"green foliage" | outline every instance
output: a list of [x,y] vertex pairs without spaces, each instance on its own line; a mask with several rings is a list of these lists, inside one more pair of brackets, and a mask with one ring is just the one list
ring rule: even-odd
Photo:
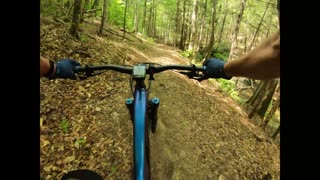
[[[133,30],[135,14],[139,15],[138,16],[139,31],[141,34],[143,29],[150,25],[149,16],[153,5],[156,12],[156,35],[162,37],[164,33],[169,33],[170,41],[174,41],[177,37],[175,27],[176,27],[177,0],[156,0],[154,1],[147,1],[146,11],[146,15],[144,15],[145,6],[143,1],[128,1],[126,23],[126,27],[129,31]],[[226,42],[230,42],[230,38],[235,26],[238,14],[241,8],[241,3],[237,0],[229,0],[227,1],[217,1],[217,8],[215,23],[216,21],[215,27],[216,29],[215,34],[217,38],[220,36],[220,31],[222,27],[222,23],[223,17],[227,14],[222,35],[222,41]],[[266,1],[261,1],[247,0],[245,9],[238,36],[248,37],[247,43],[250,43],[267,5]],[[57,16],[64,16],[68,13],[67,18],[71,19],[72,15],[72,6],[73,1],[64,1],[41,0],[40,3],[42,15]],[[265,38],[267,31],[269,36],[277,30],[278,20],[276,6],[276,0],[272,0],[270,5],[267,11],[262,25],[258,34],[257,42],[259,42]],[[122,28],[123,25],[125,5],[126,1],[124,0],[108,0],[108,23]],[[201,23],[205,24],[203,32],[210,31],[211,25],[211,10],[212,2],[208,0],[205,18],[205,22],[200,21],[204,10],[204,4],[199,2],[198,5],[198,26]],[[226,55],[229,50],[230,44],[220,45],[219,43],[218,50],[219,51],[211,55],[225,60],[228,55]],[[180,14],[178,18],[181,22],[183,15],[183,1],[180,1]],[[187,12],[191,13],[188,9],[192,9],[192,2],[187,0]],[[95,8],[101,9],[103,5],[103,0],[100,0],[99,6]],[[194,58],[201,59],[203,55],[199,54]],[[227,49],[227,52],[220,52],[220,48]],[[142,28],[142,22],[144,18],[146,25]],[[101,16],[102,11],[98,11],[96,15]],[[93,0],[89,4],[89,9],[92,7]],[[188,58],[190,53],[184,53]],[[153,17],[151,19],[152,22]]]
[[198,62],[200,59],[200,61],[205,57],[204,54],[200,53],[197,53],[195,58]]
[[77,139],[75,143],[75,147],[79,148],[78,149],[84,145],[86,141],[84,138],[80,138],[78,139]]
[[[270,126],[275,129],[277,128],[279,124],[279,120],[278,120],[280,117],[279,111],[276,111],[271,118],[270,122],[269,120],[268,126]],[[269,104],[268,109],[264,117],[265,118],[268,116],[274,104],[274,101],[271,101],[273,102]]]
[[113,166],[111,168],[111,172],[114,173],[116,172],[117,168]]
[[268,124],[268,126],[270,126],[275,129],[279,126],[279,121],[275,119],[277,118],[273,117],[272,117]]
[[149,37],[144,38],[148,41],[147,42],[151,43],[152,44],[156,44],[153,38]]
[[230,49],[230,45],[227,43],[221,42],[223,43],[218,44],[213,50],[211,54],[212,57],[218,58],[223,60],[226,61],[228,60]]
[[40,11],[43,15],[50,16],[55,16],[56,14],[57,12],[58,14],[57,7],[57,6],[52,3],[53,2],[47,0],[45,1],[41,0],[43,1],[40,1],[40,7],[41,11]]
[[77,138],[76,144],[79,144],[80,145],[85,143],[87,141],[83,138],[79,138],[78,140]]
[[246,100],[243,99],[239,97],[239,92],[234,90],[230,93],[230,96],[237,102],[241,104],[245,105]]
[[221,59],[225,61],[228,59],[228,54],[226,53],[216,52],[218,53],[214,53],[214,57]]
[[230,52],[230,47],[231,47],[229,43],[221,42],[222,43],[218,44],[216,48],[214,48],[214,57],[216,57],[224,60],[225,61],[227,60]]
[[60,124],[60,128],[64,131],[63,132],[67,133],[69,124],[67,120],[67,119],[64,118],[61,122]]
[[[197,66],[202,66],[203,65],[202,62],[197,62],[193,64]],[[209,80],[210,80],[210,79],[209,78]]]
[[186,50],[184,52],[183,50],[180,54],[184,57],[189,58],[192,56],[192,51]]
[[213,49],[217,49],[215,50],[220,51],[228,53],[230,52],[230,46],[232,46],[228,43],[222,42],[216,46],[217,47]]
[[234,81],[222,79],[216,79],[217,83],[218,81],[218,86],[225,92],[229,94],[234,100],[241,104],[245,104],[245,100],[239,97],[239,93],[236,89],[236,86]]
[[109,21],[110,23],[118,26],[122,26],[123,25],[124,15],[125,5],[124,1],[120,0],[110,0],[109,7]]
[[224,91],[228,93],[232,93],[236,87],[235,86],[235,82],[233,81],[222,79],[217,79],[218,84],[220,88]]
[[188,123],[188,121],[184,120],[183,120],[180,122],[184,125],[187,125]]
[[80,35],[80,38],[81,42],[87,42],[88,41],[88,37],[85,35]]

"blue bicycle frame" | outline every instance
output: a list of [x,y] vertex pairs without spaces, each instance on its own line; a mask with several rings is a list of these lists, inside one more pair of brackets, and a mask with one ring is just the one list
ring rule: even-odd
[[134,139],[133,143],[134,167],[134,179],[139,180],[150,179],[150,159],[149,136],[149,127],[151,127],[151,130],[154,134],[156,130],[157,118],[157,110],[160,102],[158,98],[153,98],[150,100],[148,100],[148,90],[144,82],[147,74],[149,74],[149,81],[154,80],[153,75],[156,73],[171,69],[182,70],[186,70],[189,72],[181,72],[179,73],[184,74],[191,78],[201,81],[208,78],[204,76],[198,74],[195,72],[200,71],[205,72],[206,68],[205,66],[197,67],[195,65],[187,66],[174,65],[155,67],[152,65],[146,67],[146,64],[141,64],[133,67],[129,67],[113,65],[97,66],[76,67],[74,70],[77,73],[81,72],[85,72],[86,77],[93,76],[93,72],[96,70],[115,70],[122,73],[131,74],[133,79],[136,83],[134,93],[134,98],[129,98],[125,101],[130,114],[131,120],[133,124],[133,131]]
[[147,93],[145,89],[137,89],[135,90],[134,111],[134,122],[133,120],[134,126],[134,145],[135,171],[135,175],[137,180],[143,180],[144,175],[143,172],[145,165],[145,154],[146,156],[145,147],[145,138],[146,138],[145,134],[147,130],[146,125],[146,120],[147,98]]
[[148,124],[148,111],[147,113],[148,107],[148,102],[147,104],[148,97],[148,93],[146,87],[144,83],[145,76],[134,79],[136,83],[134,95],[134,100],[130,98],[126,99],[126,104],[129,110],[131,118],[133,122],[134,146],[134,176],[136,180],[140,180],[149,179],[150,177],[149,151],[149,147]]

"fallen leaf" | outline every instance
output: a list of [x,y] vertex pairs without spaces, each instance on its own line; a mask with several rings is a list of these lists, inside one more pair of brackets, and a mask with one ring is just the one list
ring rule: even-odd
[[96,109],[95,110],[99,112],[100,110],[101,112],[101,108],[100,107],[96,107]]
[[225,176],[221,175],[220,175],[218,179],[219,180],[225,180],[226,179]]
[[44,119],[42,118],[40,118],[40,128],[44,127],[43,126],[43,123]]
[[86,89],[81,86],[79,86],[79,91],[86,91],[84,90]]
[[46,140],[41,140],[42,142],[42,147],[44,147],[50,144],[50,141]]
[[47,165],[43,167],[44,171],[48,172],[51,171],[52,167],[51,165]]
[[112,116],[117,117],[120,115],[116,112],[114,112],[113,111]]
[[59,160],[55,163],[58,165],[62,164],[62,162],[63,161]]
[[72,154],[72,156],[70,156],[64,159],[64,162],[67,163],[71,162],[75,160],[75,158]]

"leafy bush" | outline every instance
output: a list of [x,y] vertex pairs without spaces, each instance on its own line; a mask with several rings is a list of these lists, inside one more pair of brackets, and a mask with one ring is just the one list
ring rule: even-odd
[[215,47],[214,48],[211,54],[211,56],[217,58],[221,59],[225,61],[228,59],[230,50],[230,45],[226,43],[221,43],[219,44]]
[[192,54],[192,51],[186,50],[184,51],[182,51],[181,54],[183,57],[190,58]]
[[228,93],[230,93],[236,89],[235,82],[233,81],[222,79],[217,79],[218,84],[220,88],[224,91]]
[[218,58],[224,61],[227,61],[229,54],[228,53],[224,53],[216,52],[218,53],[214,53],[214,57],[217,58]]
[[200,61],[205,57],[204,54],[200,53],[197,53],[196,56],[196,60],[199,61]]
[[216,79],[218,83],[218,85],[222,90],[230,95],[233,99],[239,103],[244,104],[245,102],[245,100],[239,97],[239,93],[236,89],[236,85],[234,81],[230,80],[220,79]]

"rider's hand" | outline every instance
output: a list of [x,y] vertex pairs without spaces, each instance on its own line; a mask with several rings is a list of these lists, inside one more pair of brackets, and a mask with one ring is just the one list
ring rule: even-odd
[[224,61],[221,60],[217,58],[211,58],[207,60],[203,63],[203,66],[206,66],[206,71],[205,69],[204,75],[209,78],[219,78],[228,79],[228,80],[232,78],[233,77],[227,77],[224,72]]
[[56,70],[52,77],[53,78],[65,78],[76,79],[76,77],[74,71],[73,72],[74,67],[79,66],[80,66],[80,63],[74,60],[70,59],[63,59],[55,63],[56,67]]

